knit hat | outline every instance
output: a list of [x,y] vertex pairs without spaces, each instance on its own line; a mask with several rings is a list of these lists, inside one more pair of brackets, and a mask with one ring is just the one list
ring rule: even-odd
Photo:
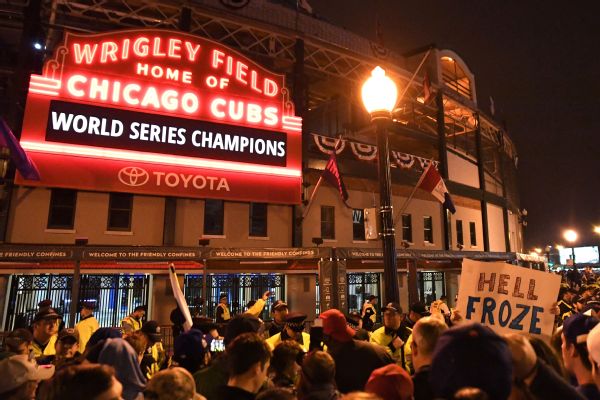
[[207,343],[204,339],[203,334],[200,330],[192,329],[179,335],[174,342],[174,350],[173,361],[177,361],[177,364],[191,373],[195,372],[202,366],[206,352]]

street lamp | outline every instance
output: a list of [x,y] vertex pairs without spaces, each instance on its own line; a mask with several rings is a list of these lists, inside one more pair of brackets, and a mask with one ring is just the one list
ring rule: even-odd
[[568,242],[571,243],[572,254],[573,266],[575,266],[575,261],[574,244],[577,240],[578,236],[577,232],[571,229],[569,229],[565,231],[564,230],[563,235],[564,239]]
[[391,185],[391,177],[389,155],[389,148],[387,128],[391,121],[391,114],[396,104],[398,94],[396,84],[387,76],[382,68],[378,66],[372,72],[370,77],[365,81],[362,87],[362,98],[364,106],[371,116],[371,122],[375,124],[376,129],[378,152],[378,172],[380,188],[380,222],[381,230],[380,235],[382,243],[384,267],[384,282],[386,302],[399,302],[399,290],[396,260],[395,233],[393,223],[393,215]]
[[594,233],[599,234],[600,234],[600,226],[594,226],[594,230],[593,228]]

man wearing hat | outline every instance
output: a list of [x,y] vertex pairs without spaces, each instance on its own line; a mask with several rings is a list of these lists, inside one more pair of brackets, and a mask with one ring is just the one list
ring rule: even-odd
[[391,358],[382,347],[365,341],[354,340],[355,331],[347,325],[346,319],[343,313],[336,309],[330,309],[320,315],[323,325],[323,342],[327,346],[327,350],[335,361],[336,371],[335,377],[338,390],[343,393],[362,390],[367,382],[372,371],[393,362]]
[[596,399],[600,398],[600,392],[596,386],[592,374],[592,366],[589,357],[587,344],[587,339],[590,332],[599,323],[596,318],[582,314],[577,314],[567,318],[564,322],[561,336],[562,342],[561,351],[565,369],[576,378],[578,384],[577,391],[587,399]]
[[216,309],[216,322],[220,324],[229,322],[231,318],[230,311],[228,307],[228,294],[222,294],[219,298],[219,303]]
[[377,312],[374,306],[377,304],[378,300],[377,296],[372,295],[368,297],[368,298],[363,305],[362,309],[361,316],[363,323],[363,327],[368,331],[372,331],[373,326],[376,322],[376,318]]
[[74,361],[82,355],[78,350],[79,337],[77,331],[73,328],[65,328],[59,332],[55,344],[55,354],[38,358],[37,361],[39,365],[52,364],[58,369],[67,365]]
[[569,286],[565,284],[566,285],[561,285],[559,292],[559,300],[558,302],[560,321],[562,324],[562,321],[573,313],[575,308],[572,303],[573,298],[576,294],[576,291]]
[[0,361],[0,398],[5,399],[30,399],[35,398],[36,390],[40,381],[49,379],[54,375],[55,369],[53,365],[47,365],[41,366],[29,360],[28,355],[16,355]]
[[93,314],[95,304],[91,302],[84,302],[81,309],[80,314],[81,320],[75,325],[75,330],[79,336],[79,348],[80,352],[84,352],[88,341],[91,336],[99,327],[99,323],[95,318]]
[[35,316],[33,321],[32,330],[33,334],[32,349],[35,358],[55,354],[55,343],[57,338],[58,328],[58,321],[61,317],[56,310],[50,307],[48,307],[40,310]]
[[161,329],[157,321],[147,321],[142,327],[140,331],[143,334],[147,341],[146,351],[143,358],[140,366],[141,366],[142,371],[147,377],[149,379],[160,370],[163,363],[166,357],[166,353],[163,346],[162,341]]
[[305,352],[309,352],[310,340],[310,335],[304,331],[304,323],[306,319],[307,315],[297,312],[293,312],[286,315],[285,325],[283,330],[267,339],[266,341],[272,350],[281,342],[287,340],[293,340],[299,343]]
[[142,327],[142,320],[145,315],[146,311],[146,307],[141,305],[136,307],[135,307],[134,311],[128,316],[124,318],[121,322],[121,326],[123,330],[123,334],[126,335],[132,332],[140,330]]
[[272,320],[268,327],[269,336],[273,336],[283,331],[285,324],[285,319],[289,313],[289,309],[286,302],[282,300],[278,300],[271,305],[271,314],[273,314],[273,322]]

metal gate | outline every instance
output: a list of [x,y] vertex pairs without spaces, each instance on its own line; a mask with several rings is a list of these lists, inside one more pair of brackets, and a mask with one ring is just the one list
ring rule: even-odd
[[202,291],[203,287],[203,275],[187,274],[184,277],[184,295],[189,309],[192,316],[197,316],[202,315],[202,303],[203,295]]
[[[380,287],[381,273],[371,273],[368,272],[364,273],[347,273],[348,303],[348,312],[361,312],[363,303],[372,295],[377,296],[379,300],[378,304],[381,304],[380,292]],[[379,319],[379,311],[376,317]],[[380,307],[376,306],[378,312]]]
[[[206,304],[208,316],[214,318],[216,313],[216,308],[221,294],[227,294],[229,301],[229,307],[232,314],[236,314],[243,313],[246,309],[245,307],[249,301],[259,299],[267,289],[272,292],[271,296],[267,301],[264,309],[262,313],[259,317],[265,320],[270,319],[270,308],[273,301],[280,299],[285,299],[285,274],[210,274],[207,278],[207,295]],[[186,286],[186,293],[193,297],[193,287],[188,290]]]
[[[142,274],[89,275],[83,274],[81,280],[79,297],[82,302],[87,301],[95,303],[96,307],[94,314],[101,326],[118,326],[121,319],[131,313],[136,306],[147,305],[149,296],[149,276]],[[12,275],[8,308],[5,330],[12,330],[16,328],[30,326],[34,316],[38,309],[37,305],[41,300],[50,299],[54,308],[62,315],[66,326],[71,326],[69,313],[71,300],[72,275],[60,274],[45,274],[41,275]],[[75,322],[79,320],[78,314]]]

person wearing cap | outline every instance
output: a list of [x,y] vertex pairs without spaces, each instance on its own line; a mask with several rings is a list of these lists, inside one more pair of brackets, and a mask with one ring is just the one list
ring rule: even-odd
[[80,314],[80,321],[75,325],[75,329],[79,337],[79,349],[82,354],[85,350],[87,343],[94,332],[99,329],[99,324],[93,314],[94,308],[94,303],[88,302],[84,302],[81,309]]
[[182,333],[174,340],[173,355],[172,360],[174,364],[185,369],[193,374],[199,370],[204,366],[209,364],[211,356],[208,345],[201,330],[193,328]]
[[370,295],[363,305],[361,313],[361,317],[363,322],[363,328],[371,332],[373,327],[376,322],[377,312],[375,306],[378,301],[378,296]]
[[304,331],[304,323],[307,317],[306,315],[298,312],[292,312],[286,316],[285,325],[283,331],[272,336],[266,340],[266,341],[272,351],[280,342],[287,340],[293,340],[299,343],[305,352],[309,352],[310,342],[310,335]]
[[58,327],[58,320],[62,318],[52,307],[46,307],[37,313],[34,318],[32,328],[33,333],[32,350],[35,358],[55,354],[55,344],[57,339]]
[[360,314],[357,312],[352,312],[348,314],[347,313],[346,318],[348,326],[356,331],[354,338],[358,340],[362,340],[369,341],[370,333],[366,330],[362,328],[362,320]]
[[582,314],[577,314],[565,320],[563,326],[563,330],[561,336],[562,342],[561,351],[565,369],[575,377],[577,381],[577,391],[582,395],[588,399],[600,399],[600,392],[594,382],[592,374],[592,366],[589,357],[587,345],[587,340],[589,332],[599,323],[596,318]]
[[144,391],[144,400],[206,400],[204,397],[196,393],[196,386],[193,378],[189,371],[179,367],[175,367],[157,373],[149,382]]
[[216,308],[216,321],[218,324],[227,323],[231,318],[230,311],[228,305],[228,294],[222,294],[219,298],[219,303]]
[[270,290],[263,293],[262,297],[258,299],[252,303],[253,300],[248,303],[248,305],[246,313],[250,314],[256,317],[259,317],[263,310],[265,306],[267,300],[271,294]]
[[268,327],[268,332],[269,336],[273,336],[283,331],[285,324],[285,319],[289,312],[289,308],[287,303],[282,300],[277,300],[272,304],[271,308],[271,312],[273,316],[273,319]]
[[143,324],[142,320],[146,313],[146,306],[137,306],[132,313],[128,316],[122,319],[121,326],[123,330],[123,334],[126,335],[134,331],[141,330]]
[[381,346],[371,343],[354,339],[355,331],[347,325],[346,319],[343,313],[336,309],[330,309],[320,315],[323,325],[323,342],[327,346],[327,350],[334,360],[336,367],[336,384],[340,392],[346,393],[363,389],[372,371],[394,362],[391,357]]
[[160,370],[166,358],[166,353],[163,346],[162,341],[161,329],[157,321],[147,321],[142,327],[140,331],[145,337],[147,341],[146,351],[141,363],[141,368],[145,375],[149,379]]
[[10,400],[33,399],[40,381],[49,379],[54,375],[55,369],[53,365],[38,365],[30,360],[27,355],[15,355],[0,361],[0,398]]
[[567,285],[562,285],[559,291],[559,298],[558,305],[560,312],[559,311],[560,321],[559,321],[561,325],[564,319],[563,316],[570,316],[573,311],[574,311],[574,307],[572,303],[573,298],[576,294],[576,291]]
[[412,400],[414,389],[413,383],[408,373],[396,364],[390,364],[373,371],[365,387],[365,392],[376,394],[383,400]]
[[386,305],[382,310],[383,314],[384,325],[372,333],[370,338],[370,342],[383,346],[396,362],[400,363],[403,368],[410,372],[410,367],[407,359],[410,354],[410,343],[409,338],[412,333],[412,329],[406,326],[402,327],[402,311],[399,303],[391,302]]
[[48,364],[54,364],[57,370],[65,366],[78,362],[81,357],[81,354],[78,350],[78,344],[79,338],[77,332],[72,328],[65,328],[59,332],[55,346],[55,354],[53,355],[45,356],[37,358],[37,362],[41,365]]
[[592,376],[596,385],[596,386],[600,388],[600,324],[597,324],[590,332],[586,340],[586,343],[589,355],[590,362],[592,366]]

